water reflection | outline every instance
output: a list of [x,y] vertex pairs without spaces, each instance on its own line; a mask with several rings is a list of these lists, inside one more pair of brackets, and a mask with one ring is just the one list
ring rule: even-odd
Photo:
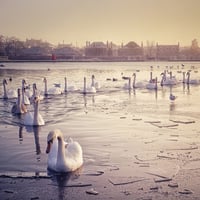
[[63,173],[59,174],[55,174],[54,172],[50,171],[48,171],[48,176],[49,174],[52,178],[53,185],[58,186],[58,199],[61,200],[68,199],[67,196],[67,187],[80,187],[80,182],[77,182],[77,181],[80,176],[80,174],[82,170],[82,168],[80,168],[74,172]]
[[41,127],[39,126],[26,126],[27,133],[28,132],[33,132],[34,134],[35,148],[36,150],[37,160],[40,161],[41,148],[40,147],[39,134],[41,130]]
[[174,112],[176,107],[176,104],[173,102],[171,102],[169,108],[170,112]]
[[[34,138],[36,153],[37,157],[37,161],[40,161],[40,157],[41,151],[40,145],[39,134],[41,130],[41,127],[39,126],[25,126],[26,131],[30,133],[34,133]],[[24,126],[20,125],[19,128],[19,140],[20,144],[22,144],[23,138],[23,132]]]

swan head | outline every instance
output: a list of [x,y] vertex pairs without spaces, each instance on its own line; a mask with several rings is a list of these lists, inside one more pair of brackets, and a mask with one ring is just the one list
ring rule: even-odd
[[22,84],[25,85],[26,83],[25,79],[22,79]]
[[46,77],[44,77],[43,82],[46,83],[47,83],[47,81]]
[[37,90],[36,83],[33,83],[33,89]]
[[3,85],[7,85],[7,80],[5,79],[3,79]]
[[50,131],[47,137],[47,146],[46,153],[48,154],[49,153],[51,149],[51,145],[52,145],[54,140],[58,138],[61,138],[62,137],[62,133],[59,129],[55,129],[57,130]]

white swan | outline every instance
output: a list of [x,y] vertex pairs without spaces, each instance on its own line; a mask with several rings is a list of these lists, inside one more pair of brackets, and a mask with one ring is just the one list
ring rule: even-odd
[[92,94],[96,93],[96,88],[92,86],[88,86],[87,88],[86,83],[86,77],[84,77],[84,81],[83,94]]
[[133,73],[132,77],[133,75],[133,88],[145,88],[145,83],[143,82],[136,82],[136,73]]
[[29,99],[25,93],[25,86],[26,82],[23,78],[22,83],[22,103],[25,105],[30,105],[30,103]]
[[11,110],[12,113],[15,114],[22,114],[27,112],[26,106],[22,103],[21,91],[19,88],[17,92],[18,92],[18,97],[16,102],[13,106]]
[[37,98],[38,96],[39,100],[43,100],[44,98],[44,96],[40,95],[37,89],[36,83],[33,83],[33,93],[31,97],[30,98],[30,102],[33,103],[34,103],[35,99],[36,96]]
[[154,79],[151,78],[151,80],[149,82],[148,84],[147,82],[146,89],[153,90],[157,90],[157,77]]
[[92,80],[91,87],[95,87],[95,89],[100,89],[100,84],[97,82],[95,82],[95,77],[96,76],[92,75]]
[[17,98],[18,94],[17,96],[17,91],[16,90],[12,90],[12,89],[7,90],[6,86],[7,84],[7,80],[5,79],[3,79],[3,88],[4,92],[3,99]]
[[71,139],[69,143],[65,143],[62,132],[57,129],[53,131],[50,131],[47,137],[47,146],[46,153],[48,153],[48,162],[47,160],[48,169],[51,170],[58,172],[71,172],[76,170],[82,166],[83,162],[83,156],[82,149],[79,143]]
[[65,93],[69,92],[73,92],[78,90],[76,86],[70,85],[69,87],[66,76],[64,79],[65,83],[64,92],[67,92]]
[[32,112],[27,112],[24,116],[24,125],[31,126],[38,126],[43,125],[45,124],[44,120],[40,114],[39,111],[39,101],[40,101],[38,97],[35,97],[35,100],[33,105],[34,109],[34,111]]
[[189,70],[186,74],[187,78],[186,83],[189,84],[197,85],[200,84],[200,80],[194,79],[190,79],[190,73]]
[[172,76],[172,72],[170,72],[170,77],[168,77],[166,76],[166,72],[162,73],[161,72],[162,77],[161,82],[161,86],[168,85],[176,85],[177,84],[177,80],[176,80],[175,76]]
[[123,89],[128,90],[132,89],[131,82],[131,77],[127,77],[129,78],[125,80],[128,80],[128,83],[125,83],[123,87]]
[[45,76],[43,80],[43,81],[45,85],[44,94],[45,96],[52,95],[56,95],[63,94],[63,90],[59,87],[55,87],[49,88],[47,91],[47,80]]

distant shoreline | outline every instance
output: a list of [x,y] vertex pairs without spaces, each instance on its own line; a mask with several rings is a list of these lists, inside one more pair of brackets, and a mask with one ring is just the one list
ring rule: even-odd
[[[198,60],[0,60],[0,63],[24,63],[28,62],[32,63],[37,62],[35,63],[40,62],[54,63],[67,62],[84,62],[88,63],[95,62],[156,62],[154,63],[159,62],[199,62],[200,60],[196,59]],[[5,66],[0,66],[0,67],[4,67]]]

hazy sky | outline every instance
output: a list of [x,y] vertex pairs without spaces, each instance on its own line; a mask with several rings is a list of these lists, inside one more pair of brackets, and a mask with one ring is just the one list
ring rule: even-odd
[[73,43],[73,45],[84,46],[86,41],[112,41],[116,44],[126,43],[130,41],[134,41],[140,45],[143,40],[145,46],[147,41],[163,44],[177,44],[179,41],[181,46],[190,45],[193,39],[200,40],[200,0],[0,0],[0,35],[9,36],[15,36],[19,39],[24,40],[27,38],[41,39],[54,44],[63,43]]

